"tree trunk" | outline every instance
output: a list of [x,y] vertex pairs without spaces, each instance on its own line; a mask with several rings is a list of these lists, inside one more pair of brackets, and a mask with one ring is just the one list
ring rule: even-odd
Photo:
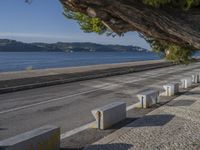
[[142,0],[61,0],[61,1],[65,8],[69,9],[76,12],[81,12],[92,17],[97,17],[101,19],[108,26],[115,32],[120,34],[125,32],[132,31],[137,31],[145,35],[145,36],[153,38],[159,40],[177,44],[181,46],[185,46],[185,47],[189,46],[195,49],[200,49],[200,7],[189,9],[191,10],[185,11],[181,10],[177,8],[173,8],[169,6],[159,8],[155,8],[144,4],[143,5]]

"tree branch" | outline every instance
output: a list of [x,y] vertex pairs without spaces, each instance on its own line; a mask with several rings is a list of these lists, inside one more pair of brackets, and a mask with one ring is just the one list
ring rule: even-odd
[[115,32],[119,34],[130,31],[138,31],[148,37],[177,44],[183,46],[187,47],[189,46],[195,49],[200,49],[200,8],[194,8],[186,12],[180,9],[171,7],[160,8],[156,8],[143,4],[141,0],[61,0],[64,7],[72,11],[79,12],[83,13],[92,17],[98,17],[104,22]]

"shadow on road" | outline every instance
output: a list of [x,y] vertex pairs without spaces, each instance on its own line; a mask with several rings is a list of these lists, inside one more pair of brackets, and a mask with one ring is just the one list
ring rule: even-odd
[[[123,150],[127,150],[133,147],[133,145],[121,143],[116,143],[114,144],[109,144],[97,145],[93,145],[87,146],[87,150],[114,150],[118,149]],[[67,148],[63,148],[59,150],[80,150],[84,148],[81,148],[73,149]]]
[[127,127],[142,127],[157,126],[162,126],[169,122],[170,121],[174,118],[174,115],[164,114],[162,115],[149,115],[145,116],[141,119],[138,120],[133,123],[126,126]]
[[197,95],[197,97],[200,93],[199,91],[190,91],[184,94],[186,95],[193,96],[193,95]]
[[0,128],[0,131],[5,130],[7,130],[7,128]]
[[60,150],[82,150],[84,148],[60,148]]
[[[179,100],[172,104],[171,107],[178,107],[178,106],[190,106],[197,101],[196,100]],[[169,106],[170,106],[170,105]]]

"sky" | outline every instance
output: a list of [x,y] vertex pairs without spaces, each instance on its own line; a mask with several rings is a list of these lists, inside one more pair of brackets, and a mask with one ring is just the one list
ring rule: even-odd
[[60,41],[63,42],[91,42],[103,44],[111,44],[130,45],[134,45],[149,49],[149,45],[141,38],[140,38],[136,32],[132,32],[126,33],[124,37],[108,37],[105,35],[98,35],[94,33],[84,33],[80,28],[76,21],[70,20],[65,18],[62,13],[63,11],[62,5],[60,4],[59,0],[35,0],[30,4],[25,3],[24,0],[0,0],[0,39],[12,39],[29,43],[34,42],[39,42],[52,43]]

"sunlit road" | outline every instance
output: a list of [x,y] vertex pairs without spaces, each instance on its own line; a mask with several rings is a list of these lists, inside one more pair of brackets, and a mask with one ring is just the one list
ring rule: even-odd
[[45,125],[49,124],[53,125],[60,126],[62,133],[73,129],[94,121],[91,111],[93,109],[105,105],[114,101],[122,101],[126,102],[128,106],[137,102],[136,93],[147,88],[155,88],[160,90],[162,89],[162,85],[170,81],[179,81],[179,79],[188,75],[193,71],[200,69],[200,62],[186,66],[176,66],[129,74],[117,76],[103,78],[84,81],[65,84],[17,92],[4,94],[0,95],[0,140]]

